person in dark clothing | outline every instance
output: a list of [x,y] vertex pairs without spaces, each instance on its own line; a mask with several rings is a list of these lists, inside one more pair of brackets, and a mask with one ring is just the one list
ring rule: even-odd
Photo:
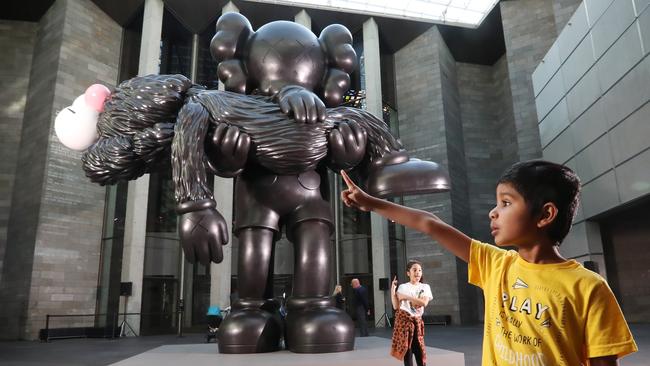
[[368,292],[366,288],[360,284],[359,279],[355,278],[350,282],[353,289],[355,301],[355,312],[360,330],[360,336],[364,337],[368,336],[368,328],[366,318],[367,315],[370,315],[370,309],[368,297]]
[[342,310],[345,310],[345,305],[346,299],[342,292],[342,286],[337,284],[335,287],[333,294],[335,301],[336,307]]

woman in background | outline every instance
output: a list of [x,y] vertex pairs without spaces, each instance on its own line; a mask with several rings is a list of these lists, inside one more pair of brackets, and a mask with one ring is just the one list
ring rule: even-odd
[[336,303],[336,307],[342,310],[345,310],[345,304],[346,300],[342,293],[342,286],[338,284],[335,287],[332,297],[333,295],[335,298]]

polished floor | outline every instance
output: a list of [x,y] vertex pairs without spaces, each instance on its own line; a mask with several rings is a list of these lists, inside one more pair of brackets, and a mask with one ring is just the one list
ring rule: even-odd
[[[240,366],[332,366],[395,366],[396,360],[388,355],[391,343],[391,339],[375,336],[356,338],[354,350],[347,352],[311,354],[302,354],[292,353],[286,350],[269,353],[242,355],[215,353],[215,348],[213,344],[165,345],[111,365],[112,366],[174,366],[190,364],[194,366],[212,366],[217,365]],[[426,346],[427,365],[464,366],[464,357],[462,353]]]
[[[204,334],[189,334],[181,338],[172,335],[164,336],[129,337],[114,340],[102,339],[77,339],[57,340],[47,343],[25,341],[15,342],[0,342],[0,365],[22,366],[49,365],[57,366],[108,365],[121,361],[165,345],[200,344],[205,342]],[[482,331],[482,326],[467,327],[447,326],[427,326],[425,333],[428,346],[465,353],[465,366],[480,366]],[[639,352],[626,357],[620,361],[620,366],[650,366],[650,324],[632,324],[631,328],[639,347]],[[390,339],[390,330],[382,329],[371,330],[371,335]],[[395,360],[396,365],[400,364]]]

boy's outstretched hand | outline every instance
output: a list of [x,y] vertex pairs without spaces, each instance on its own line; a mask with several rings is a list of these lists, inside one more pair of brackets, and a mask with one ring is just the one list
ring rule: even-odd
[[373,211],[382,216],[399,224],[426,234],[446,248],[452,253],[466,262],[468,262],[470,253],[471,239],[460,231],[445,223],[436,216],[431,213],[421,210],[415,209],[400,205],[381,199],[369,195],[359,188],[343,170],[341,174],[347,185],[348,189],[341,192],[341,197],[345,205],[365,211]]
[[363,211],[372,211],[374,207],[373,206],[372,202],[374,198],[366,193],[356,185],[344,170],[341,170],[340,173],[344,180],[348,188],[341,192],[341,197],[343,201],[346,206],[355,208],[359,209]]

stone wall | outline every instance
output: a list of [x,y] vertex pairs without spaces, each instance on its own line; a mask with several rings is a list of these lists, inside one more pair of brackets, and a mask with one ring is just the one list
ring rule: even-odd
[[507,59],[515,122],[518,160],[525,160],[541,157],[541,150],[533,90],[531,80],[531,74],[556,38],[555,19],[552,0],[519,0],[517,1],[504,1],[500,3]]
[[0,111],[0,156],[4,157],[0,161],[0,283],[2,280],[2,269],[6,245],[7,233],[13,186],[16,172],[17,159],[29,82],[29,78],[37,27],[37,23],[5,20],[0,20],[0,49],[5,50],[0,55],[0,84],[4,86],[0,92],[0,103],[3,107]]
[[[396,53],[395,52],[396,88],[396,97],[399,120],[399,135],[405,147],[413,157],[436,162],[449,170],[449,163],[443,95],[442,74],[440,56],[440,48],[444,41],[435,25]],[[408,258],[417,258],[423,262],[424,277],[432,286],[434,300],[426,309],[427,313],[442,315],[451,315],[454,323],[460,323],[460,314],[457,265],[455,257],[426,235],[407,229],[405,237]],[[447,222],[453,222],[452,206],[452,192],[432,195],[404,196],[404,205],[424,210],[435,214]]]
[[[32,339],[37,337],[38,330],[45,325],[45,314],[92,314],[95,308],[103,218],[105,189],[89,182],[80,168],[80,153],[71,151],[61,145],[54,135],[53,122],[57,112],[69,104],[91,84],[100,82],[112,87],[117,81],[122,28],[88,0],[60,0],[55,2],[39,22],[20,146],[18,153],[18,163],[22,168],[17,171],[8,231],[6,260],[0,297],[0,323],[6,331],[1,337]],[[76,321],[65,319],[52,326],[69,326],[92,323],[93,319]]]

